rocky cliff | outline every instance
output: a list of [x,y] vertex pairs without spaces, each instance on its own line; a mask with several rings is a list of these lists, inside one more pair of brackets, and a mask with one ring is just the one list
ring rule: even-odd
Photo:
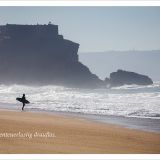
[[49,84],[64,85],[76,87],[101,87],[104,83],[96,75],[92,74],[88,68],[78,61],[78,53],[79,44],[63,38],[63,36],[58,34],[58,26],[50,23],[47,25],[25,25],[9,24],[0,26],[0,83],[11,84],[15,83],[22,84],[40,84],[44,85]]
[[105,80],[106,84],[110,84],[110,86],[114,86],[129,85],[133,84],[140,85],[148,85],[153,84],[153,83],[152,79],[147,76],[139,74],[132,72],[121,70],[117,70],[117,72],[113,72],[110,74],[110,78],[108,79],[107,77]]

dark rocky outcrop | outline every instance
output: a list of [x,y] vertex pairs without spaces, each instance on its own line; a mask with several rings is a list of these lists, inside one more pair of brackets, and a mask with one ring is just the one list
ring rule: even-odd
[[40,84],[44,85],[49,84],[64,85],[76,87],[99,87],[104,85],[104,82],[95,75],[91,73],[89,69],[84,65],[78,61],[78,53],[79,44],[63,38],[63,36],[58,34],[58,26],[50,23],[47,25],[21,25],[9,24],[1,26],[0,27],[0,83],[11,84],[15,83],[18,84]]
[[107,76],[104,81],[106,83],[104,84],[110,85],[110,80]]
[[110,75],[110,79],[106,78],[105,82],[107,83],[105,84],[110,84],[110,86],[114,87],[113,86],[129,85],[133,84],[140,85],[148,85],[153,84],[153,81],[147,76],[135,73],[136,72],[132,72],[121,70],[117,70],[117,72],[112,72]]

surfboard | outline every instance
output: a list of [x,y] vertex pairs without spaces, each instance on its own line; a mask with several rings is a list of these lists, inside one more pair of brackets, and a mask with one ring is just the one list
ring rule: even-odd
[[22,98],[16,98],[17,101],[28,104],[31,103],[27,100],[24,100],[23,102]]

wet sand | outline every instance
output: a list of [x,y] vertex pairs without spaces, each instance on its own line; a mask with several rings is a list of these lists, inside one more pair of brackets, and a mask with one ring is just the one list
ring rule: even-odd
[[46,113],[34,113],[28,112],[0,110],[0,153],[59,153],[57,154],[66,153],[128,153],[132,154],[137,153],[143,153],[147,154],[152,153],[160,153],[160,133],[156,133],[148,132],[137,130],[124,128],[117,125],[107,124],[92,121],[78,117],[67,116],[55,114],[51,115]]

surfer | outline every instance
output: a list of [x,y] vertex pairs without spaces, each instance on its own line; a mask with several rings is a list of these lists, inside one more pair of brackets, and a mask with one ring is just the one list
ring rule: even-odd
[[16,100],[22,103],[23,103],[22,110],[24,110],[24,108],[25,104],[29,104],[30,103],[27,99],[26,101],[25,94],[23,94],[22,98],[16,98]]
[[26,98],[25,99],[25,94],[23,94],[22,99],[21,99],[23,104],[22,111],[24,109]]

